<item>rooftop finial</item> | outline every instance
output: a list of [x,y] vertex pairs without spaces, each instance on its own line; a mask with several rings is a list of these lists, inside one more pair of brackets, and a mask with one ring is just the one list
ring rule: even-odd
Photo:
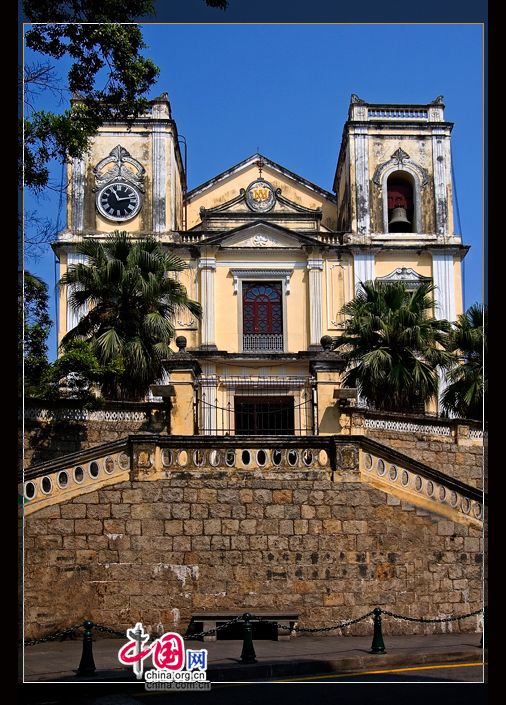
[[260,155],[260,158],[254,163],[258,166],[259,172],[259,178],[262,178],[262,170],[265,165],[265,163],[262,157]]

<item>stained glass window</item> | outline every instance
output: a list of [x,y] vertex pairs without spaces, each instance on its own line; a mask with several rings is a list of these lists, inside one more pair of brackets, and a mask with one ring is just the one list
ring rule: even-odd
[[267,283],[251,282],[243,282],[243,331],[244,335],[283,334],[282,313],[282,284],[278,282]]

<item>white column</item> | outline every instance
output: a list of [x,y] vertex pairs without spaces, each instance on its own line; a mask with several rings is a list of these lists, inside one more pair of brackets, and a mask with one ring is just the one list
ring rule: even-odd
[[370,233],[369,183],[368,156],[368,142],[367,127],[360,127],[356,126],[354,139],[355,149],[355,170],[356,192],[356,203],[357,233],[365,235]]
[[444,133],[444,128],[433,128],[432,135],[434,182],[435,203],[436,217],[436,233],[442,237],[448,234],[448,210],[447,187],[449,180],[450,169],[451,165],[445,160],[447,138]]
[[432,251],[433,268],[433,283],[437,287],[434,294],[436,302],[435,313],[436,318],[448,320],[452,322],[456,320],[455,296],[454,277],[454,261],[453,252],[443,251]]
[[[454,278],[454,260],[452,252],[443,251],[432,251],[433,267],[433,282],[437,288],[434,293],[436,303],[435,310],[435,317],[438,319],[445,319],[451,322],[456,321]],[[444,370],[439,370],[439,396],[438,413],[442,412],[440,400],[442,395],[448,384]]]
[[[67,289],[67,303],[66,332],[68,332],[76,326],[82,317],[86,314],[87,310],[86,306],[81,306],[76,311],[71,308],[69,301],[70,296],[75,287],[69,286]],[[69,252],[67,255],[67,272],[70,265],[74,265],[80,263],[86,263],[87,259],[85,255]]]
[[202,376],[200,388],[201,397],[200,401],[201,405],[201,413],[202,433],[205,435],[214,435],[217,431],[217,408],[218,404],[217,395],[217,387],[216,366],[212,364],[204,364],[202,367]]
[[313,254],[308,260],[307,268],[309,271],[309,293],[310,335],[309,348],[320,348],[320,342],[322,335],[322,282],[323,260],[318,252]]
[[163,232],[167,229],[166,224],[166,183],[167,179],[166,158],[166,148],[163,122],[154,122],[152,126],[152,171],[153,177],[152,192],[152,222],[153,232],[158,233]]
[[371,250],[362,249],[360,250],[352,250],[353,256],[354,281],[355,295],[361,290],[360,283],[365,281],[374,280],[374,254]]
[[171,135],[170,148],[170,228],[172,232],[176,229],[176,160],[173,140]]
[[207,348],[216,349],[215,336],[215,306],[214,283],[216,267],[216,258],[206,256],[199,259],[199,268],[201,271],[201,301],[202,309],[201,332],[201,348]]
[[72,220],[71,227],[72,231],[77,232],[82,232],[84,228],[84,160],[81,158],[73,158],[72,163],[72,195],[71,216]]

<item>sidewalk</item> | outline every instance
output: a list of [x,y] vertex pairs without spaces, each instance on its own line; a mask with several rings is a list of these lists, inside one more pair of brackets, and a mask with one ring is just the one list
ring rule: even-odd
[[[206,648],[208,652],[208,680],[215,682],[230,682],[315,676],[331,673],[355,673],[359,671],[428,664],[480,662],[484,659],[480,645],[481,633],[447,634],[384,637],[386,653],[381,655],[368,653],[371,647],[372,637],[317,637],[301,636],[285,641],[255,640],[254,646],[258,663],[245,665],[240,663],[242,641],[237,640],[208,642],[188,641],[187,646],[191,648]],[[125,641],[120,639],[98,639],[92,643],[96,671],[93,676],[85,677],[76,675],[82,652],[82,641],[80,637],[74,641],[50,642],[26,647],[24,654],[24,681],[74,681],[127,682],[136,681],[131,668],[122,667],[117,658],[118,651]]]

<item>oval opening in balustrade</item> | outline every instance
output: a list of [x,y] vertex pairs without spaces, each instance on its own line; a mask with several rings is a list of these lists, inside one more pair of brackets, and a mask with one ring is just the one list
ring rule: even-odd
[[257,463],[261,467],[265,466],[267,460],[267,456],[265,451],[263,449],[259,450],[258,450],[256,455]]
[[178,465],[182,466],[186,466],[188,462],[188,455],[187,451],[183,450],[182,450],[178,452],[177,461]]
[[272,458],[274,466],[275,465],[280,465],[282,458],[282,453],[279,449],[275,449],[272,454]]
[[122,452],[119,457],[119,464],[121,468],[127,470],[130,466],[130,459],[128,455],[126,453]]
[[310,449],[305,449],[303,452],[302,456],[304,464],[308,466],[312,465],[313,461],[313,451]]
[[220,452],[216,450],[211,450],[209,453],[209,460],[210,464],[214,467],[216,467],[220,464],[221,458]]
[[230,449],[226,451],[225,462],[227,466],[232,467],[235,465],[235,451],[231,449]]
[[385,475],[386,469],[384,461],[382,459],[378,459],[377,464],[377,471],[378,475],[382,476]]
[[367,470],[371,470],[373,466],[373,460],[371,455],[367,453],[366,453],[364,457],[365,466]]
[[326,451],[322,449],[319,453],[318,456],[318,461],[321,467],[326,466],[327,466],[328,462],[328,455]]
[[292,449],[288,451],[288,462],[290,466],[295,466],[297,463],[298,457],[298,453],[296,450]]
[[461,508],[464,513],[468,514],[470,510],[471,504],[469,499],[464,497],[461,502]]
[[42,491],[46,494],[50,493],[52,489],[52,483],[50,478],[46,476],[42,477],[41,486]]
[[114,470],[114,460],[111,456],[107,456],[105,459],[104,464],[105,470],[107,474],[111,474]]
[[480,504],[476,503],[474,505],[474,514],[477,519],[481,518],[482,512],[482,508]]
[[434,491],[434,487],[433,482],[429,480],[430,481],[427,481],[426,491],[428,496],[431,497],[433,496]]
[[421,477],[417,475],[415,478],[415,488],[417,491],[421,491],[422,489],[422,481]]
[[74,479],[76,483],[80,483],[83,481],[84,477],[84,472],[83,467],[79,466],[74,469]]
[[171,465],[173,460],[172,451],[169,449],[164,448],[163,450],[162,448],[162,466],[167,467]]
[[97,478],[99,473],[99,467],[97,462],[94,461],[90,463],[89,469],[89,473],[92,478]]
[[61,471],[60,473],[59,471],[57,478],[58,486],[63,489],[67,487],[68,485],[68,475],[66,471]]
[[450,502],[451,506],[455,507],[457,505],[458,499],[457,493],[454,491],[452,491],[450,497]]
[[401,476],[401,482],[404,486],[408,485],[409,481],[409,475],[407,471],[405,470],[403,470]]
[[241,455],[242,463],[245,465],[249,465],[251,458],[250,452],[247,450],[243,450]]
[[439,497],[440,501],[444,501],[446,497],[446,489],[444,486],[440,486],[439,491]]
[[391,465],[389,471],[389,476],[392,481],[394,481],[396,480],[398,475],[398,471],[395,465]]
[[36,492],[36,490],[35,486],[33,482],[27,482],[25,485],[25,496],[27,499],[31,499],[35,496]]
[[205,459],[205,451],[198,449],[200,450],[195,450],[193,454],[193,459],[194,463],[197,467],[201,467],[204,465]]

